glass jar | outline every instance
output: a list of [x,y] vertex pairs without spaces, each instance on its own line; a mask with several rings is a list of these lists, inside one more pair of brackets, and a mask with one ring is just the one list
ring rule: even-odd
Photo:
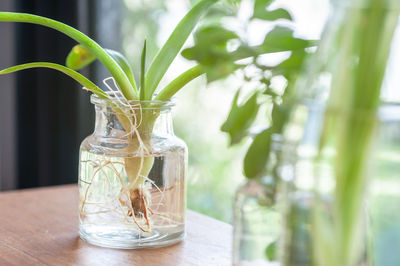
[[293,165],[294,173],[293,189],[288,196],[289,211],[286,218],[284,266],[305,265],[341,266],[372,265],[373,258],[370,235],[368,196],[367,192],[372,173],[374,144],[379,122],[377,114],[382,98],[393,93],[391,86],[397,91],[398,84],[391,73],[398,68],[399,56],[398,42],[400,34],[398,27],[400,8],[400,2],[391,0],[335,0],[332,13],[317,51],[302,78],[297,84],[299,99],[293,104],[291,117],[284,134],[284,139],[298,144],[296,150],[296,161]]
[[132,249],[150,247],[158,247],[173,244],[183,239],[185,230],[187,151],[185,143],[174,135],[171,116],[172,102],[145,101],[125,103],[115,97],[111,100],[104,100],[92,95],[91,102],[95,105],[96,115],[96,120],[94,133],[86,138],[81,144],[80,153],[79,178],[79,233],[81,238],[92,244],[107,247]]
[[379,124],[377,132],[377,138],[374,144],[374,150],[371,160],[372,168],[368,194],[369,211],[371,223],[370,233],[372,237],[371,247],[374,252],[373,261],[371,265],[381,266],[392,265],[400,265],[400,255],[398,251],[400,244],[400,180],[399,176],[400,170],[400,103],[385,103],[379,110],[378,114]]
[[[266,169],[265,175],[261,177],[247,180],[242,186],[238,188],[235,195],[234,210],[234,227],[233,250],[233,265],[238,266],[254,265],[255,266],[275,266],[279,265],[281,254],[281,242],[285,208],[283,199],[291,179],[287,173],[285,181],[280,179],[280,171],[287,171],[286,167],[289,163],[278,163],[284,155],[286,157],[285,161],[288,162],[289,155],[285,155],[281,152],[282,144],[282,138],[278,135],[272,135],[271,150]],[[289,144],[284,145],[290,150]]]

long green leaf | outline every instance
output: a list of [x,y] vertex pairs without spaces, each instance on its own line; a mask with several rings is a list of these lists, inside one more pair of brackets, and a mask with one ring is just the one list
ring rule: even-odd
[[75,40],[91,51],[104,65],[108,70],[114,78],[124,96],[129,100],[136,100],[137,96],[129,80],[121,68],[115,60],[98,44],[87,36],[81,32],[63,23],[50,19],[35,15],[27,14],[23,13],[5,12],[0,12],[0,21],[9,22],[20,22],[36,24],[48,27],[54,29],[63,33]]
[[180,22],[172,33],[167,41],[158,53],[152,62],[145,77],[146,88],[145,97],[147,99],[151,99],[153,94],[162,78],[165,74],[170,65],[181,49],[185,42],[188,37],[202,16],[206,13],[208,9],[216,0],[202,0],[191,9]]
[[144,100],[145,98],[145,73],[146,55],[146,41],[145,39],[144,43],[141,56],[141,64],[140,81],[140,100]]
[[160,91],[160,93],[153,99],[159,101],[164,101],[168,100],[184,86],[191,81],[197,77],[204,73],[201,66],[197,64],[197,66],[191,68],[180,75],[171,82],[164,88]]
[[132,68],[131,68],[129,63],[125,56],[124,56],[120,53],[117,51],[109,49],[105,49],[106,52],[113,57],[113,59],[117,62],[128,78],[131,84],[135,91],[136,92],[137,92],[137,88],[136,83],[134,77]]
[[0,71],[0,75],[7,74],[22,70],[33,68],[48,68],[52,69],[57,70],[69,76],[74,79],[87,89],[91,91],[99,97],[104,99],[108,99],[108,95],[97,86],[91,81],[79,73],[71,69],[61,65],[52,63],[44,62],[33,62],[35,63],[30,63],[14,66]]

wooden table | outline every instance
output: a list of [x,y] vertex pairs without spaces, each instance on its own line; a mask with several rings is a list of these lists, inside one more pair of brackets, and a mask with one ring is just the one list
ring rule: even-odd
[[103,248],[89,245],[78,237],[78,219],[77,215],[78,197],[76,185],[63,186],[7,192],[0,193],[0,265],[141,265],[145,266],[158,265],[231,265],[231,241],[232,227],[227,224],[191,211],[187,211],[187,221],[186,225],[187,235],[184,241],[172,246],[157,249],[125,250]]

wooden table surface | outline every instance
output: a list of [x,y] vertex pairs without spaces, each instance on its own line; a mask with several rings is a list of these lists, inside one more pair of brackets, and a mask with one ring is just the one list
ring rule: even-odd
[[184,241],[169,247],[154,249],[128,250],[111,249],[98,247],[88,244],[78,237],[78,219],[77,214],[78,198],[77,187],[74,185],[64,186],[6,192],[0,193],[0,265],[115,265],[141,265],[145,266],[158,265],[231,265],[231,239],[232,229],[230,225],[191,211],[187,212],[186,230],[187,234]]

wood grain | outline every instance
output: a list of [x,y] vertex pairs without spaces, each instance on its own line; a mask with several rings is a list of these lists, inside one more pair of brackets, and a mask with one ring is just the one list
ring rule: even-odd
[[146,266],[159,265],[231,265],[231,241],[232,227],[227,224],[188,210],[186,226],[187,235],[184,241],[172,246],[157,249],[123,250],[103,248],[90,245],[80,239],[78,235],[78,219],[77,215],[78,198],[76,185],[64,186],[25,190],[0,193],[0,265],[142,265]]

